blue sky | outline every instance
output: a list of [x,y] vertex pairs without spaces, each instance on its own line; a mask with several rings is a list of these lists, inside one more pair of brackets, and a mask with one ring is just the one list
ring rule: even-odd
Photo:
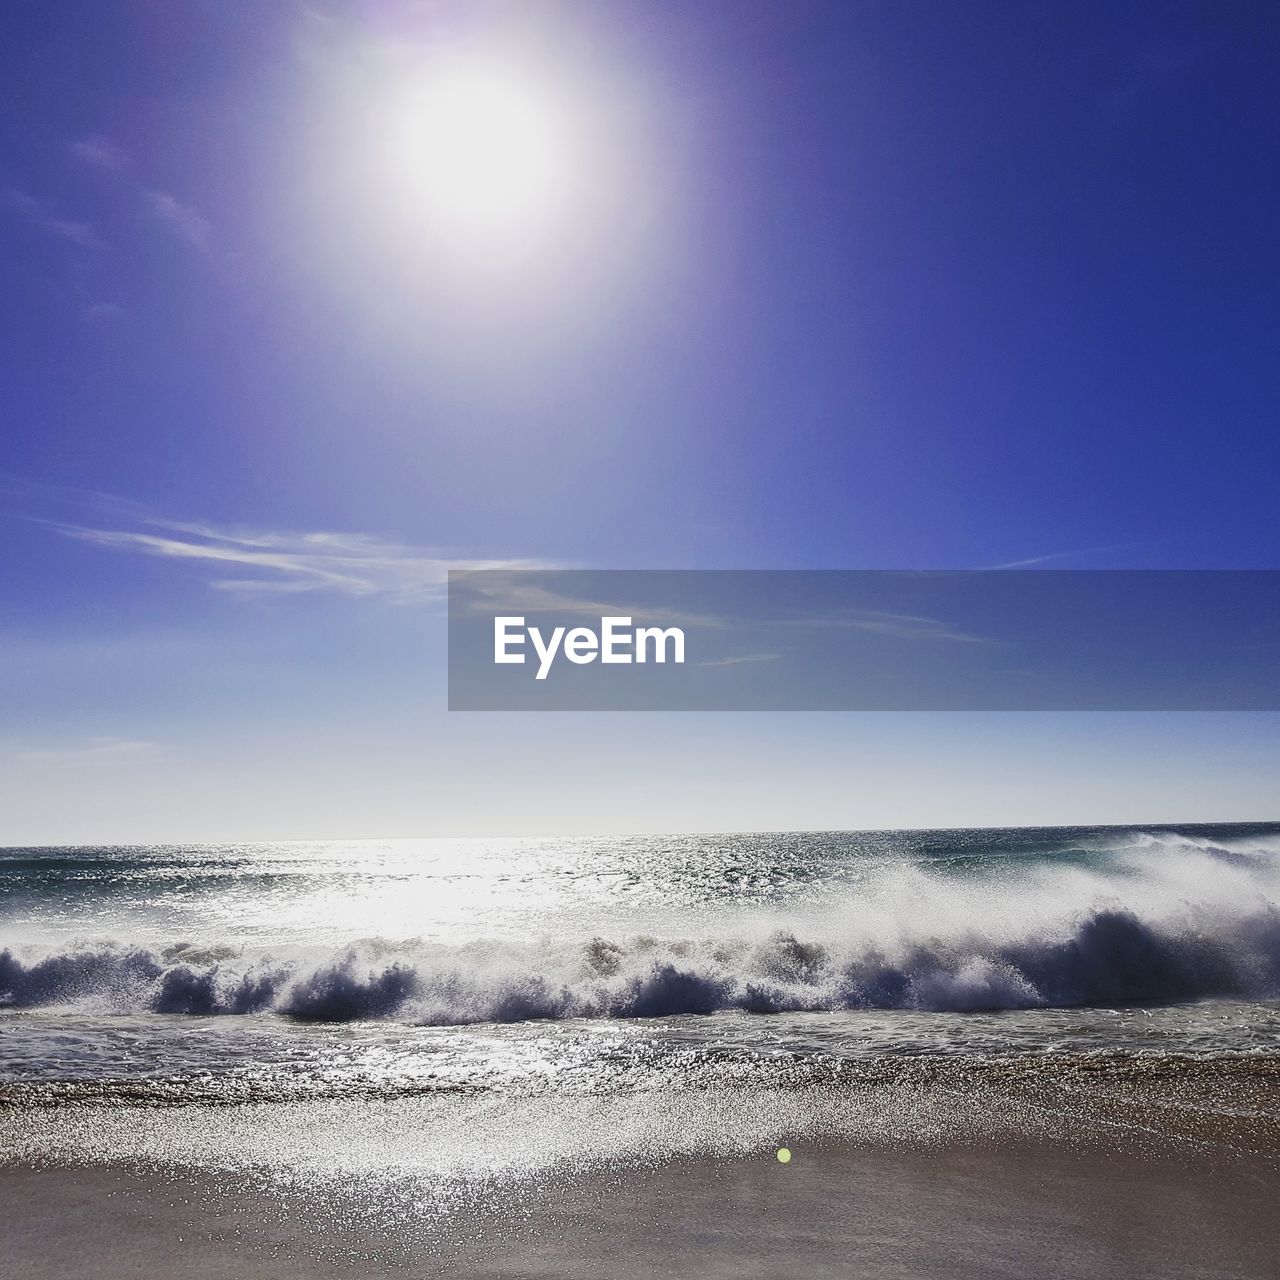
[[[1277,262],[1280,21],[1271,5],[609,4],[153,4],[5,6],[0,66],[10,105],[0,122],[0,537],[1,842],[1270,817],[1280,743],[1274,716],[449,716],[444,710],[442,575],[451,564],[530,562],[615,567],[1277,567]],[[500,243],[428,210],[413,159],[387,160],[401,97],[457,62],[544,94],[559,144],[561,203]]]

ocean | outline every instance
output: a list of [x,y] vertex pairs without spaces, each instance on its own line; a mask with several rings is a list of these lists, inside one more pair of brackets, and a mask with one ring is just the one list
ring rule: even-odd
[[[1123,1085],[1130,1100],[1109,1122],[1139,1132],[1132,1097],[1186,1109],[1187,1134],[1207,1107],[1247,1122],[1253,1088],[1280,1067],[1280,824],[291,843],[0,850],[0,1106],[12,1159],[158,1158],[270,1164],[282,1148],[271,1107],[288,1108],[291,1163],[428,1162],[440,1176],[608,1157],[751,1149],[835,1133],[920,1141],[958,1124],[1028,1131],[1071,1124]],[[160,1137],[148,1111],[233,1103],[214,1137]],[[340,1104],[367,1118],[408,1099],[418,1119],[328,1126],[329,1138],[299,1152],[308,1117]]]
[[[924,1238],[910,1203],[927,1204],[939,1258],[978,1194],[987,1230],[1036,1234],[1043,1178],[1075,1237],[1099,1236],[1064,1274],[1096,1274],[1119,1235],[1177,1275],[1185,1257],[1241,1250],[1240,1274],[1264,1274],[1271,1243],[1258,1234],[1257,1197],[1274,1184],[1280,1068],[1280,823],[1263,824],[507,840],[350,841],[0,850],[0,1169],[31,1212],[81,1222],[77,1186],[120,1193],[133,1225],[174,1249],[198,1221],[205,1242],[292,1250],[303,1275],[323,1250],[343,1276],[449,1259],[524,1266],[545,1248],[552,1272],[586,1256],[585,1214],[604,1263],[619,1232],[640,1252],[673,1212],[688,1220],[669,1247],[702,1249],[703,1219],[736,1223],[728,1261],[785,1246],[793,1215],[825,1224],[817,1274],[841,1274],[841,1239],[863,1232],[824,1188],[862,1198],[898,1234],[883,1244],[885,1275]],[[1213,1198],[1186,1212],[1220,1224],[1219,1235],[1183,1240],[1178,1211],[1142,1231],[1121,1225],[1192,1161],[1175,1194]],[[784,1186],[767,1173],[781,1147],[792,1153]],[[1026,1212],[1001,1211],[999,1195],[1029,1198]],[[81,1237],[64,1230],[18,1257]]]

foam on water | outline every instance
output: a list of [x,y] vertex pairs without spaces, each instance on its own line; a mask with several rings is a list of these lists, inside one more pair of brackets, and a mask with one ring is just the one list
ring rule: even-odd
[[[1280,986],[1280,827],[820,834],[577,841],[439,842],[82,850],[12,850],[0,854],[0,1079],[116,1079],[179,1073],[301,1073],[311,1080],[417,1070],[479,1080],[485,1061],[559,1061],[606,1074],[598,1029],[644,1028],[628,1045],[664,1043],[745,1055],[1043,1052],[1265,1053],[1274,1047]],[[492,1039],[503,1025],[513,1028],[502,1058]],[[553,1050],[544,1050],[548,1022],[564,1027]]]

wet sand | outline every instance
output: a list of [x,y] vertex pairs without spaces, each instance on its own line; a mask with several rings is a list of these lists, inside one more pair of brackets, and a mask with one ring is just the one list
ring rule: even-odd
[[964,1146],[908,1151],[865,1149],[843,1142],[800,1147],[785,1167],[771,1153],[726,1159],[680,1158],[653,1166],[598,1166],[592,1172],[486,1184],[454,1199],[422,1199],[411,1180],[355,1179],[343,1186],[253,1182],[247,1176],[152,1172],[130,1165],[0,1169],[7,1221],[0,1237],[0,1273],[35,1280],[174,1278],[197,1280],[334,1278],[455,1275],[461,1277],[784,1277],[945,1278],[1272,1277],[1280,1244],[1280,1177],[1269,1157],[1108,1154],[1044,1142],[1017,1147]]

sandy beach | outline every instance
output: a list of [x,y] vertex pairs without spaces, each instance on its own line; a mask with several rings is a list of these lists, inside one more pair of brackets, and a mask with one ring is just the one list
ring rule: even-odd
[[126,1166],[6,1170],[0,1180],[10,1213],[0,1244],[0,1271],[32,1280],[180,1276],[203,1280],[243,1277],[503,1276],[902,1277],[1269,1277],[1280,1238],[1274,1205],[1280,1178],[1269,1160],[1104,1155],[1046,1143],[1007,1149],[958,1146],[936,1151],[893,1152],[833,1144],[798,1150],[787,1167],[765,1152],[754,1158],[676,1160],[656,1166],[603,1167],[590,1174],[491,1186],[426,1215],[387,1186],[255,1189],[234,1177],[151,1173]]
[[[177,1275],[199,1280],[446,1276],[705,1277],[993,1277],[1270,1277],[1280,1241],[1276,1074],[1263,1064],[1180,1061],[1159,1074],[1126,1062],[1026,1062],[987,1067],[941,1063],[878,1067],[860,1083],[814,1088],[690,1089],[572,1097],[553,1092],[522,1098],[455,1092],[273,1103],[130,1102],[108,1089],[0,1094],[0,1187],[11,1209],[0,1245],[0,1273],[46,1280]],[[776,1159],[783,1133],[793,1158]]]

